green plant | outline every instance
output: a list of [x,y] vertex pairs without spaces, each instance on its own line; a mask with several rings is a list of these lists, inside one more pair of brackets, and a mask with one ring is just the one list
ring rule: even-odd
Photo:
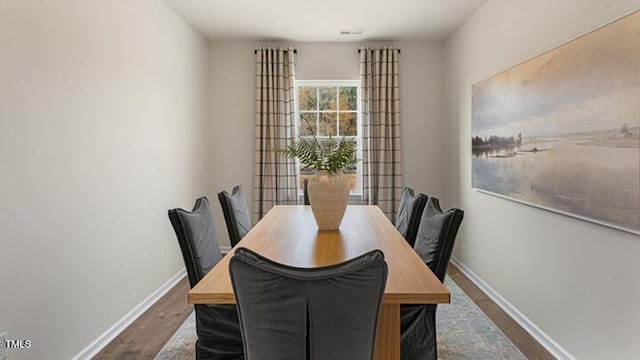
[[304,137],[298,136],[296,140],[292,140],[290,144],[284,149],[275,149],[276,152],[291,158],[298,158],[301,164],[305,167],[317,170],[325,170],[332,174],[348,167],[354,167],[359,160],[356,156],[357,144],[355,139],[343,136],[337,141],[330,134],[327,140],[319,141],[310,125],[307,121],[307,125],[312,135],[311,137]]

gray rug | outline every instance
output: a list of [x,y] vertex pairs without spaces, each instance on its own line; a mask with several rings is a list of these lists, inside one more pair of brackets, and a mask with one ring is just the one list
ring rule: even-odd
[[[439,359],[480,359],[484,360],[495,359],[505,359],[514,360],[527,358],[519,350],[493,323],[451,279],[447,278],[445,284],[451,293],[451,304],[438,306],[437,317],[437,331],[438,353]],[[180,360],[195,359],[195,315],[191,314],[157,355],[154,360]]]

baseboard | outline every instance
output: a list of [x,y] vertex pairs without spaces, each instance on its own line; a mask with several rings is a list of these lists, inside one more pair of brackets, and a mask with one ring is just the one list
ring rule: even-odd
[[148,296],[111,327],[85,348],[72,358],[72,360],[78,360],[91,359],[107,345],[118,335],[154,304],[180,281],[186,276],[186,271],[184,268]]
[[468,267],[456,258],[452,256],[451,261],[457,268],[479,288],[504,311],[511,317],[534,338],[548,351],[555,357],[562,360],[576,360],[573,356],[545,333],[521,312]]

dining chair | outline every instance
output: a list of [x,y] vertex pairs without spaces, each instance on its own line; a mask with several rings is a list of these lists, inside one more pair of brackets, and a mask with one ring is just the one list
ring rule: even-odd
[[406,187],[403,190],[398,211],[395,222],[396,229],[400,232],[410,246],[414,246],[415,241],[422,214],[428,198],[427,195],[421,193],[415,196],[413,189]]
[[240,319],[246,360],[260,360],[267,359],[290,360],[310,359],[317,360],[369,360],[373,359],[377,323],[387,276],[387,265],[381,250],[374,250],[340,264],[317,268],[297,268],[277,263],[245,248],[238,248],[230,261],[230,273]]
[[225,191],[218,193],[218,198],[220,202],[223,212],[229,236],[231,247],[235,246],[252,228],[251,219],[245,197],[242,190],[241,186],[235,186],[230,194]]
[[310,203],[308,191],[308,179],[304,179],[303,182],[303,191],[304,205],[310,205]]
[[[439,204],[439,199],[430,196],[421,217],[415,242],[414,249],[439,280],[444,283],[445,276],[458,230],[463,218],[464,212],[456,208],[443,212]],[[436,326],[436,316],[437,304],[430,304],[426,305],[401,305],[401,360],[412,360],[437,359]]]
[[[209,202],[205,196],[197,199],[191,212],[178,208],[169,210],[168,215],[178,240],[187,272],[191,289],[215,266],[222,257],[220,248],[215,238],[215,228]],[[244,358],[240,326],[237,311],[235,305],[211,305],[195,304],[196,326],[197,339],[196,344],[196,359],[229,360],[240,360]]]

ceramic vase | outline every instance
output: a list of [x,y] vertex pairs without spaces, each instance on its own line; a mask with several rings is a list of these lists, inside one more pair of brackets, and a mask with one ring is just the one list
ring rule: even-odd
[[327,171],[319,170],[316,174],[309,178],[308,187],[308,192],[310,204],[319,230],[326,231],[338,230],[349,201],[350,186],[348,177],[342,171],[332,174]]

